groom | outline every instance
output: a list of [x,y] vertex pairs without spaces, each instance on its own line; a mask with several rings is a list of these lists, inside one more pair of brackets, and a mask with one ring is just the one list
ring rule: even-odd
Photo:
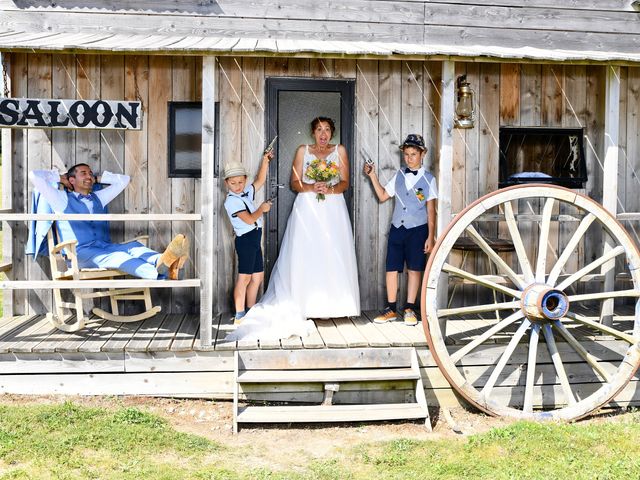
[[[57,221],[58,231],[61,237],[59,241],[77,240],[76,249],[80,268],[99,268],[118,269],[138,278],[149,279],[177,279],[181,277],[183,268],[188,258],[188,239],[182,234],[177,235],[162,254],[148,248],[136,241],[120,244],[111,242],[108,221]],[[38,170],[29,172],[29,178],[34,186],[46,200],[54,213],[98,214],[107,213],[106,206],[129,185],[130,177],[105,171],[101,178],[101,182],[109,185],[99,190],[93,191],[97,180],[88,164],[80,163],[70,168],[67,173],[61,175],[57,170]],[[64,185],[68,190],[58,190],[58,182]]]

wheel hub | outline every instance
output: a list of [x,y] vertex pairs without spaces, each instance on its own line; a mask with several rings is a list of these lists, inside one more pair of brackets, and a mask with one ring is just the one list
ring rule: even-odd
[[568,310],[569,306],[568,298],[562,291],[551,288],[547,285],[541,284],[533,284],[523,291],[521,302],[521,308],[526,317],[533,321],[553,321],[564,317]]

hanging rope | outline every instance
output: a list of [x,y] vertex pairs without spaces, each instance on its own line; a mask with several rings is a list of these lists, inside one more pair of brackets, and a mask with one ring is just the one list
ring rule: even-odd
[[4,97],[8,98],[10,96],[9,87],[9,81],[7,71],[6,56],[2,54],[2,74],[4,93]]

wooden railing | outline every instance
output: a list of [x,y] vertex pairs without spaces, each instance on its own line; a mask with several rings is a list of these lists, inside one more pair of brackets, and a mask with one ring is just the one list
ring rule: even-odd
[[[10,280],[0,281],[0,289],[5,290],[30,290],[35,289],[50,290],[63,288],[68,289],[136,288],[176,288],[180,287],[197,288],[201,291],[202,281],[198,278],[179,280],[152,280],[129,278],[131,279],[108,280]],[[194,214],[159,214],[155,213],[143,214],[50,214],[14,213],[9,209],[0,209],[0,221],[14,222],[27,221],[58,221],[62,220],[87,221],[202,221],[202,215],[198,213]],[[0,271],[9,271],[12,267],[12,261],[5,259],[0,264]]]

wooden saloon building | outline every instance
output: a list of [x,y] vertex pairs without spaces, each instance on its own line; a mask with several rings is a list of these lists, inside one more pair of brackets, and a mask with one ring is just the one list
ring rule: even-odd
[[[384,183],[401,164],[401,140],[409,133],[423,133],[429,148],[424,164],[436,175],[439,189],[439,232],[469,203],[535,170],[596,200],[621,220],[636,242],[640,200],[637,170],[640,159],[640,20],[637,1],[626,0],[549,1],[478,0],[473,2],[357,0],[317,3],[286,0],[86,1],[0,0],[0,46],[3,86],[0,98],[96,102],[139,102],[140,124],[135,128],[40,128],[36,125],[15,125],[2,129],[3,316],[0,326],[0,393],[141,394],[230,398],[234,392],[234,351],[255,358],[271,352],[277,369],[308,358],[327,369],[369,360],[381,368],[403,363],[416,351],[420,378],[430,404],[452,404],[456,399],[431,358],[423,330],[395,323],[377,326],[370,321],[384,301],[384,256],[392,202],[379,205],[361,166],[372,158]],[[294,195],[287,187],[295,147],[310,140],[308,123],[317,115],[331,116],[338,124],[337,137],[350,153],[351,183],[347,198],[355,236],[363,314],[360,318],[317,322],[317,331],[311,338],[247,344],[225,342],[232,303],[235,261],[232,230],[222,207],[226,192],[221,174],[226,161],[241,161],[250,173],[257,171],[263,149],[278,134],[275,157],[262,198],[277,193],[277,202],[266,220],[265,243],[267,274],[274,262]],[[185,280],[151,283],[153,301],[162,312],[144,321],[123,324],[100,320],[75,333],[53,329],[44,318],[55,301],[48,260],[24,256],[33,203],[27,172],[36,169],[65,168],[83,161],[95,170],[130,174],[132,184],[110,205],[111,235],[117,240],[149,234],[151,248],[162,249],[176,232],[186,233],[193,241]],[[530,161],[508,153],[508,143],[523,143],[533,135],[544,135],[544,141],[569,141],[575,165],[552,169],[550,160]],[[389,388],[382,377],[374,381],[365,377],[334,394],[336,402],[366,403],[367,391],[388,390],[399,399],[417,392],[409,379]],[[266,399],[314,401],[323,388],[290,389],[282,385],[239,388]],[[458,88],[465,77],[474,94],[473,128],[455,128]],[[578,268],[598,255],[603,239],[586,237],[570,261]],[[146,284],[127,279],[91,284],[97,287]],[[640,400],[634,385],[620,397],[623,404]],[[562,228],[554,232],[556,246],[569,241]]]

